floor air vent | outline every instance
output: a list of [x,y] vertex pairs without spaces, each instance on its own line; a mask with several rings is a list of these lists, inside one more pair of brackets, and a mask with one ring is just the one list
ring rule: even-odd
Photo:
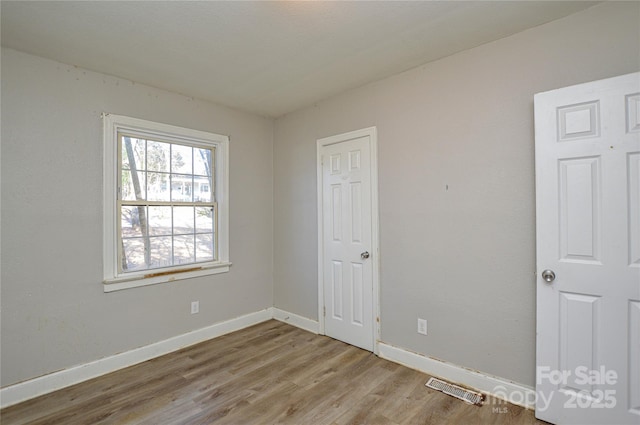
[[481,406],[485,397],[483,393],[474,392],[466,389],[432,377],[425,385],[430,388],[437,390],[471,404],[477,405]]

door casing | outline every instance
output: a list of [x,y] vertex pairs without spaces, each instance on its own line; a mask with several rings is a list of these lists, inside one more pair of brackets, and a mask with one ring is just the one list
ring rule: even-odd
[[371,190],[371,216],[372,220],[371,239],[372,283],[373,292],[372,297],[373,304],[372,309],[373,315],[371,319],[373,324],[373,347],[375,355],[379,353],[380,329],[380,283],[379,276],[380,264],[379,231],[378,195],[377,150],[377,130],[375,126],[363,129],[357,130],[324,138],[317,140],[317,179],[318,243],[318,303],[319,333],[325,336],[324,291],[324,251],[323,228],[324,219],[323,198],[323,180],[322,157],[323,147],[362,137],[368,137],[370,150]]

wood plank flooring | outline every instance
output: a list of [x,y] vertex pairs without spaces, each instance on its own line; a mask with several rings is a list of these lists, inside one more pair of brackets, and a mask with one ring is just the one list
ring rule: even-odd
[[535,419],[532,411],[489,398],[482,407],[473,406],[425,387],[427,375],[379,358],[370,353],[327,337],[315,335],[283,323],[272,320],[88,381],[0,410],[1,425],[28,424],[309,424],[313,425],[390,424],[546,424]]

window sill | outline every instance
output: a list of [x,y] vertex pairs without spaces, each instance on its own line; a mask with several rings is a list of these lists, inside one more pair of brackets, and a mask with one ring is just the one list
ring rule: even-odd
[[141,275],[129,276],[122,276],[103,280],[103,286],[104,292],[112,292],[127,289],[181,280],[228,272],[232,263],[228,262],[220,262],[195,270],[191,270],[187,269],[183,271],[177,271],[150,277],[145,277]]

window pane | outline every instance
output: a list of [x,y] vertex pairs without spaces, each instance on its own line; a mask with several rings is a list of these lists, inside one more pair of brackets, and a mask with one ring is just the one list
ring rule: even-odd
[[212,165],[212,151],[209,149],[194,148],[194,167],[193,174],[203,176],[211,176]]
[[195,207],[174,207],[173,212],[173,218],[174,234],[194,234],[194,219]]
[[150,268],[155,268],[171,266],[172,264],[171,260],[172,248],[172,239],[171,235],[166,237],[149,237],[150,255]]
[[[122,169],[128,169],[145,170],[145,140],[123,136],[121,146],[122,150],[121,154],[122,162]],[[129,157],[133,153],[133,160]]]
[[149,215],[148,219],[149,223],[149,236],[172,235],[172,220],[171,207],[167,206],[149,206],[148,211]]
[[170,161],[170,144],[161,142],[149,141],[147,143],[147,169],[151,171],[169,172]]
[[193,175],[183,175],[171,174],[171,200],[174,201],[188,202],[192,202],[192,197]]
[[173,259],[174,265],[193,263],[195,262],[194,243],[194,235],[192,234],[190,235],[186,235],[174,236]]
[[144,220],[146,216],[146,207],[142,206],[123,206],[121,209],[121,235],[123,238],[138,237],[144,236],[141,220]]
[[171,173],[193,174],[192,157],[193,147],[172,144],[172,156]]
[[[121,200],[145,200],[145,173],[141,172],[133,173],[128,170],[123,170],[121,173]],[[137,180],[133,177],[137,176]]]
[[123,271],[128,271],[143,270],[147,268],[145,261],[144,238],[133,238],[131,239],[123,239],[122,242],[123,253],[122,266]]
[[196,233],[213,233],[213,222],[214,216],[212,207],[197,207],[196,210]]
[[161,173],[147,173],[148,182],[147,191],[148,200],[153,201],[170,201],[169,182],[169,174]]
[[208,177],[194,176],[194,200],[197,202],[211,202],[211,179]]
[[207,261],[211,261],[214,259],[213,242],[213,234],[197,234],[196,237],[196,260],[199,262]]

